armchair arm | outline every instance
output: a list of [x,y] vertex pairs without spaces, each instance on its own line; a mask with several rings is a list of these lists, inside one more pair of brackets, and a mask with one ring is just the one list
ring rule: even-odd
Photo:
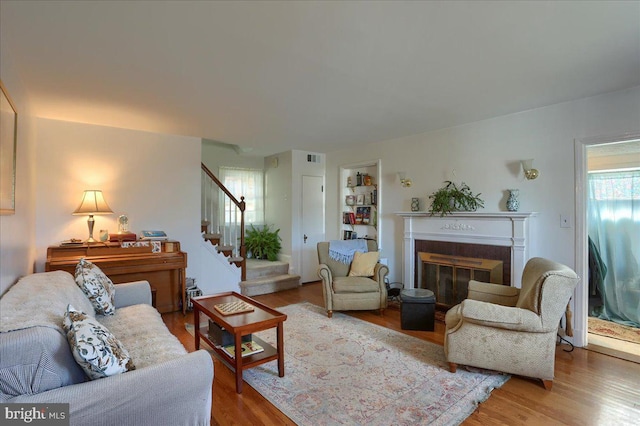
[[323,283],[322,287],[323,289],[323,297],[325,302],[325,306],[328,311],[333,310],[333,301],[331,296],[333,292],[332,287],[333,278],[332,277],[332,273],[329,267],[325,264],[319,264],[317,272]]
[[372,278],[378,282],[381,288],[384,288],[386,293],[385,277],[388,275],[389,271],[388,266],[380,263],[376,263],[374,270],[374,274]]
[[120,308],[132,305],[141,304],[145,304],[152,305],[152,297],[150,285],[147,281],[136,281],[134,282],[119,284],[115,285],[116,290],[115,293],[115,304],[116,308]]
[[520,289],[514,287],[498,284],[487,283],[471,280],[470,279],[468,289],[468,299],[487,302],[505,306],[516,306],[519,297]]
[[212,397],[213,367],[211,356],[203,349],[160,364],[101,379],[55,389],[38,394],[19,396],[7,402],[38,403],[70,403],[70,425],[81,426],[158,425],[162,424],[181,425],[209,425],[210,421]]
[[462,320],[481,325],[491,327],[518,331],[539,332],[547,332],[551,330],[543,329],[542,320],[538,315],[531,311],[519,308],[506,306],[480,301],[470,299],[466,299],[461,304],[461,311]]

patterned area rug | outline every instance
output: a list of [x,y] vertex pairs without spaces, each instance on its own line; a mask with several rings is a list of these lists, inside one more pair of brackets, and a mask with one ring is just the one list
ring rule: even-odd
[[637,328],[621,325],[614,322],[608,321],[593,317],[588,317],[588,329],[589,333],[600,335],[634,343],[640,344],[640,328]]
[[[327,318],[325,310],[312,304],[302,303],[277,309],[289,315],[284,325],[285,377],[278,377],[276,361],[244,371],[244,380],[299,425],[457,425],[473,413],[479,403],[487,399],[493,389],[502,386],[510,376],[479,370],[468,371],[461,367],[455,374],[449,373],[442,346],[434,344],[336,312],[332,319]],[[271,344],[275,343],[275,330],[268,330],[256,334]]]

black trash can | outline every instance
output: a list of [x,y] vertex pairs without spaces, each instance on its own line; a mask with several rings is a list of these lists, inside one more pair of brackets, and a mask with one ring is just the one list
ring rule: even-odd
[[435,311],[435,296],[432,291],[425,289],[403,289],[400,294],[401,304],[401,329],[406,330],[434,331]]

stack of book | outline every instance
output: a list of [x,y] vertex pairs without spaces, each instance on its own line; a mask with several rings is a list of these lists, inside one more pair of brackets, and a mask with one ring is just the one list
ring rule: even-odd
[[[254,354],[265,351],[263,350],[265,349],[254,341],[248,341],[241,344],[242,352],[242,357],[248,356]],[[223,350],[231,357],[235,357],[235,345],[231,345],[223,346]]]

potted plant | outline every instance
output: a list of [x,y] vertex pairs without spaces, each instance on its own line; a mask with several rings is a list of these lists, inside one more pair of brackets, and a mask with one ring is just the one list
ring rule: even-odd
[[462,182],[459,187],[451,181],[444,181],[445,185],[429,196],[431,202],[430,211],[431,215],[440,214],[441,217],[457,211],[474,211],[484,206],[484,202],[479,196],[482,194],[474,194],[466,183]]
[[278,254],[281,249],[281,238],[279,234],[280,229],[273,231],[270,230],[268,224],[261,228],[256,228],[250,224],[250,228],[247,232],[245,238],[245,243],[247,251],[251,253],[251,257],[257,259],[266,259],[270,261],[276,261]]

